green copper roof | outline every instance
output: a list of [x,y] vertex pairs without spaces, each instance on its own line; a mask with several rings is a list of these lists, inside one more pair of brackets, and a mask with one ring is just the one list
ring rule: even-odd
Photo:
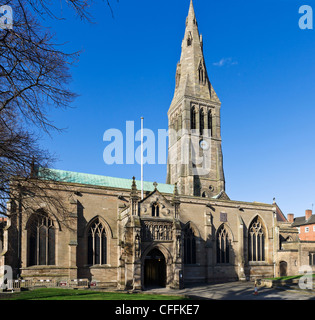
[[[98,175],[81,173],[61,170],[51,169],[47,169],[39,168],[37,175],[38,177],[46,180],[50,180],[71,183],[75,183],[88,185],[108,187],[117,188],[127,189],[131,189],[132,179],[117,178],[113,177]],[[174,190],[174,186],[167,184],[162,184],[158,183],[157,188],[161,193],[167,193],[172,194]],[[144,191],[154,191],[154,187],[152,182],[143,181],[143,187]],[[141,187],[141,181],[135,180],[139,191]]]

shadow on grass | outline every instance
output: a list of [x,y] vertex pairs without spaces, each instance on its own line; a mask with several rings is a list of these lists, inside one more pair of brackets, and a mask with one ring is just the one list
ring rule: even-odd
[[39,289],[35,289],[30,291],[11,293],[0,294],[0,300],[183,300],[188,299],[182,296],[162,295],[147,294],[137,293],[126,293],[94,291],[86,290],[60,289],[50,288],[43,288]]

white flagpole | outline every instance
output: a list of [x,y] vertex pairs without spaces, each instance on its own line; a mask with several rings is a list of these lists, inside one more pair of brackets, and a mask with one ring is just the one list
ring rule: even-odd
[[143,199],[144,198],[143,193],[143,119],[145,118],[141,117],[141,199]]

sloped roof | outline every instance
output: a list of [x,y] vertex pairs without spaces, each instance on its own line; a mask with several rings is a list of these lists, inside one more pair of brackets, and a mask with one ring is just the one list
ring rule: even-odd
[[219,199],[226,200],[230,200],[230,199],[224,190],[221,190],[220,193],[215,196],[212,197],[212,199]]
[[298,217],[294,219],[294,221],[291,226],[294,227],[303,226],[301,225],[306,225],[315,224],[315,215],[313,215],[308,219],[306,221],[305,216],[303,217]]
[[283,222],[287,221],[286,217],[285,216],[280,208],[277,203],[275,203],[276,207],[276,213],[277,221],[283,221]]
[[[76,183],[80,184],[97,186],[117,188],[126,189],[131,189],[132,183],[132,179],[128,179],[99,175],[83,173],[68,171],[53,169],[48,169],[40,168],[37,172],[37,177],[45,180],[49,180],[68,183]],[[166,184],[162,184],[158,183],[157,188],[161,193],[165,193],[172,194],[174,190],[174,185]],[[153,182],[143,181],[143,187],[144,191],[154,191],[154,187]],[[137,188],[140,189],[141,181],[136,180]]]

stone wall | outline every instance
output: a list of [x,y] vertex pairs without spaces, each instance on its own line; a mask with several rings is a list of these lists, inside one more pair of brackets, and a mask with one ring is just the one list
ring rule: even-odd
[[[37,277],[58,278],[85,278],[120,287],[133,287],[135,274],[138,278],[138,286],[143,282],[143,268],[145,256],[152,248],[159,248],[167,260],[167,284],[171,286],[178,285],[180,272],[183,272],[185,282],[213,282],[266,277],[272,277],[278,273],[280,261],[288,261],[288,274],[296,273],[296,259],[298,264],[309,262],[305,258],[312,246],[305,244],[299,250],[303,253],[299,255],[289,242],[285,244],[286,248],[280,250],[279,235],[276,226],[274,205],[185,196],[178,196],[179,206],[175,211],[174,195],[162,194],[157,191],[147,194],[145,200],[138,199],[134,211],[130,208],[130,190],[69,184],[58,184],[65,206],[69,207],[69,216],[62,219],[46,205],[42,204],[31,211],[22,212],[20,223],[16,211],[12,211],[11,226],[8,231],[10,246],[5,258],[8,264],[18,267],[17,254],[18,235],[21,234],[21,275],[26,278]],[[29,266],[28,247],[29,236],[27,227],[28,219],[39,208],[47,210],[56,227],[56,253],[55,266]],[[107,261],[105,265],[88,266],[88,229],[95,218],[99,219],[105,227],[107,239]],[[261,220],[265,234],[265,261],[248,262],[248,231],[251,223],[257,216]],[[196,265],[183,265],[184,236],[183,231],[188,224],[194,231],[196,242]],[[229,242],[229,263],[217,263],[217,232],[223,225],[227,230]],[[151,239],[144,236],[143,225],[147,228],[158,226],[158,236]],[[152,217],[152,203],[156,203],[160,206],[159,217]],[[135,250],[135,235],[140,234],[140,252],[137,257]],[[52,185],[50,192],[55,192]]]

